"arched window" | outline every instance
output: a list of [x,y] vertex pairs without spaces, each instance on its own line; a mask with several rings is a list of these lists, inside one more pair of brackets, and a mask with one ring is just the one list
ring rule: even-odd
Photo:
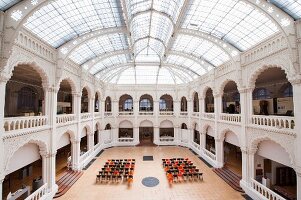
[[159,104],[159,109],[162,110],[166,110],[167,108],[167,104],[165,99],[160,99]]
[[152,106],[151,101],[148,99],[142,99],[140,102],[140,110],[150,110]]
[[131,99],[127,99],[126,101],[125,99],[124,106],[124,110],[132,110],[133,108],[133,100]]
[[253,93],[253,99],[256,100],[269,99],[271,98],[270,95],[269,91],[265,88],[257,88],[259,89],[255,89]]
[[18,109],[23,111],[24,112],[35,112],[35,104],[37,100],[37,93],[32,89],[28,87],[23,87],[18,93],[18,103],[17,105]]

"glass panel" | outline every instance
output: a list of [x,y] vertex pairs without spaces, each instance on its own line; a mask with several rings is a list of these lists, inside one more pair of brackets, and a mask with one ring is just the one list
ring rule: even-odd
[[83,1],[81,0],[56,0],[41,8],[34,13],[27,21],[24,26],[49,44],[56,48],[76,37],[92,31],[104,28],[124,26],[124,20],[120,12],[122,9],[119,1],[103,0],[96,1],[90,0]]
[[93,74],[95,74],[100,71],[105,69],[106,68],[111,68],[112,66],[116,66],[122,64],[124,64],[130,61],[130,55],[125,55],[125,54],[123,55],[119,55],[110,57],[96,64],[90,69],[90,73]]
[[0,0],[0,9],[1,11],[5,11],[16,4],[22,1],[23,0]]
[[176,51],[185,52],[189,54],[191,54],[199,58],[201,57],[203,58],[212,64],[216,66],[218,66],[229,60],[230,58],[221,48],[210,42],[210,41],[195,37],[187,35],[179,35],[176,39],[173,45],[172,49]]
[[136,66],[136,74],[137,84],[156,84],[156,80],[159,66]]
[[119,50],[123,50],[128,49],[128,42],[126,34],[116,33],[114,34],[104,35],[97,38],[96,38],[89,40],[82,45],[80,46],[72,52],[69,58],[78,64],[82,64],[102,54],[107,52],[111,52]]
[[185,28],[197,30],[214,35],[227,41],[241,50],[247,50],[278,31],[277,26],[261,12],[254,8],[250,5],[238,0],[204,0],[200,1],[196,0],[191,2],[186,17],[182,21],[182,27]]
[[269,2],[276,5],[278,7],[283,10],[290,15],[296,20],[301,18],[301,0],[270,0]]
[[116,83],[121,84],[135,84],[135,69],[132,67],[128,69],[122,72],[122,73],[116,76],[120,77],[115,80],[119,82]]

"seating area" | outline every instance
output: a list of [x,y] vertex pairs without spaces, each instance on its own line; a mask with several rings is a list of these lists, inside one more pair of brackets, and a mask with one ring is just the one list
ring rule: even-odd
[[164,170],[165,170],[167,179],[170,184],[179,182],[190,181],[199,181],[199,180],[203,181],[203,173],[194,165],[192,161],[187,158],[173,158],[169,159],[162,159],[162,162]]
[[96,183],[100,182],[101,183],[118,183],[127,182],[129,186],[130,185],[132,184],[135,167],[135,159],[109,159],[109,160],[105,162],[104,167],[98,172],[100,173],[96,175]]

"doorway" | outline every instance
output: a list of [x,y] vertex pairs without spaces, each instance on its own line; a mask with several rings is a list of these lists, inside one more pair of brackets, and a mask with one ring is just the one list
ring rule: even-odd
[[139,136],[140,144],[138,145],[145,146],[152,146],[154,145],[153,140],[154,138],[153,129],[154,131],[153,127],[139,127]]

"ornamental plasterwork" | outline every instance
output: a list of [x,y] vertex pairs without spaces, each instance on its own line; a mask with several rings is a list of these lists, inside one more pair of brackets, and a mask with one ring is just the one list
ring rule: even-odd
[[294,144],[295,140],[293,137],[289,137],[286,135],[275,134],[275,133],[267,131],[260,131],[259,133],[258,129],[252,129],[248,128],[247,135],[247,144],[251,149],[255,149],[257,148],[259,143],[266,140],[270,140],[275,142],[282,146],[289,155],[290,157],[292,167],[293,166],[295,162],[294,148]]
[[27,144],[32,143],[36,144],[38,145],[41,152],[48,152],[49,150],[48,144],[49,142],[47,138],[47,137],[42,138],[40,133],[35,133],[37,134],[25,135],[20,137],[16,137],[7,139],[4,140],[5,152],[5,169],[6,171],[10,170],[8,168],[10,160],[13,156],[13,155],[18,149]]

